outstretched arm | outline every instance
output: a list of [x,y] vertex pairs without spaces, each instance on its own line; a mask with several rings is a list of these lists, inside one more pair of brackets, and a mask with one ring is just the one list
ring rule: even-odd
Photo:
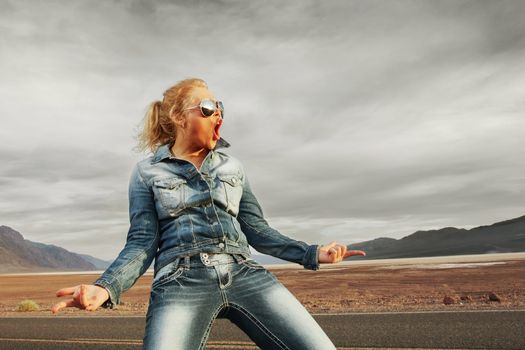
[[133,286],[138,278],[144,273],[151,264],[156,254],[159,242],[158,219],[152,190],[147,185],[141,175],[140,170],[137,163],[133,169],[130,179],[128,195],[129,197],[129,212],[130,226],[128,231],[126,244],[116,259],[93,284],[106,288],[109,294],[109,301],[101,306],[112,308],[113,304],[120,304],[120,294]]
[[301,241],[293,239],[282,234],[278,231],[270,226],[264,217],[262,209],[252,190],[245,172],[244,176],[243,193],[240,202],[239,212],[237,219],[243,232],[246,236],[249,244],[257,250],[262,253],[277,257],[284,260],[297,263],[303,265],[305,269],[316,270],[320,269],[319,262],[319,250],[320,246],[316,244],[311,245]]

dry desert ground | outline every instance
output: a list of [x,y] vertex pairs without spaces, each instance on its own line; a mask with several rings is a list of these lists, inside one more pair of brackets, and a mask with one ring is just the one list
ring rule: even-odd
[[[507,253],[423,258],[376,260],[360,260],[356,259],[335,264],[322,264],[319,271],[304,270],[302,266],[294,264],[265,266],[313,313],[379,312],[437,310],[466,310],[525,309],[525,253]],[[52,315],[50,308],[61,299],[65,300],[70,297],[56,298],[55,293],[58,289],[83,283],[88,284],[95,280],[101,272],[70,274],[0,274],[0,316],[15,315]],[[63,309],[56,315],[97,315],[145,315],[148,304],[152,273],[148,272],[141,276],[133,287],[122,294],[122,303],[113,309],[100,308],[94,311],[87,311],[74,308]],[[17,311],[17,302],[28,298],[38,303],[40,310],[28,312]]]

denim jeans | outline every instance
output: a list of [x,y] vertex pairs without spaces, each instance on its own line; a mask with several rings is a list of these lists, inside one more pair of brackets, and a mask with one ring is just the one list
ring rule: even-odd
[[215,318],[227,318],[247,334],[261,349],[320,350],[332,350],[337,349],[324,331],[306,309],[295,297],[271,272],[251,258],[245,259],[241,254],[215,253],[200,253],[195,255],[178,257],[158,271],[152,281],[143,346],[144,350],[191,350],[204,349]]

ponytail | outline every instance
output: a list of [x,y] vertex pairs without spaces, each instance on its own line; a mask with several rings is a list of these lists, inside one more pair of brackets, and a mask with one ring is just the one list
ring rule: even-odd
[[191,97],[191,90],[195,87],[207,87],[207,84],[202,79],[194,78],[190,78],[181,81],[165,91],[163,101],[155,101],[149,104],[145,115],[141,123],[143,128],[137,134],[138,144],[135,148],[140,152],[147,149],[154,153],[159,146],[175,140],[176,132],[176,127],[173,117],[180,117],[186,104]]

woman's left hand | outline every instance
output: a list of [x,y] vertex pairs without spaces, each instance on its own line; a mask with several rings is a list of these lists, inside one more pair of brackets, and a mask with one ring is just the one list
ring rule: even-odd
[[359,255],[365,256],[367,254],[361,250],[347,250],[347,246],[342,244],[337,244],[337,241],[333,241],[327,245],[325,245],[320,247],[319,256],[319,263],[337,263],[341,261],[348,256]]

